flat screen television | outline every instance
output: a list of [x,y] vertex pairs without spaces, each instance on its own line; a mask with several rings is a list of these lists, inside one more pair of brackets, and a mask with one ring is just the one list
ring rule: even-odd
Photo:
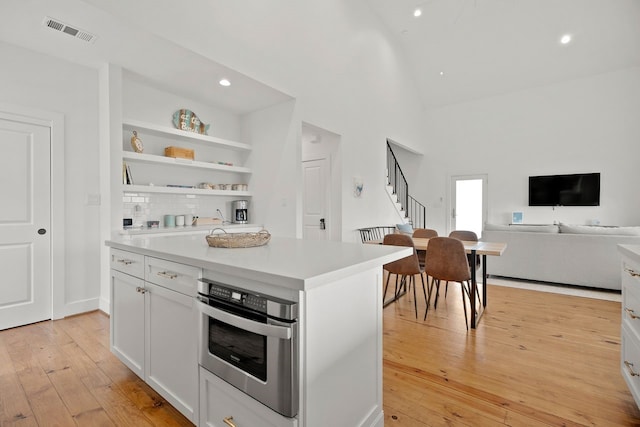
[[529,206],[600,206],[600,173],[588,173],[586,174],[552,175],[544,176],[529,176]]

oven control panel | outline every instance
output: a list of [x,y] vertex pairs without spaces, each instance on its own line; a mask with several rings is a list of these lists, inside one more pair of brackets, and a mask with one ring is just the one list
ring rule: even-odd
[[203,278],[198,280],[198,292],[200,296],[240,306],[258,313],[263,313],[270,317],[284,321],[292,321],[296,320],[298,315],[297,303],[270,296],[257,294],[243,289],[237,288],[224,284],[212,279]]
[[249,293],[220,286],[214,284],[210,284],[209,289],[209,296],[235,303],[259,312],[267,312],[267,298],[258,295],[254,295]]

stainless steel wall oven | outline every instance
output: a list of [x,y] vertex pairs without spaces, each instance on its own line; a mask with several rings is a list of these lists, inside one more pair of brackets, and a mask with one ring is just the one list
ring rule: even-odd
[[298,340],[297,303],[254,293],[209,279],[201,279],[198,290],[197,305],[200,315],[199,363],[203,367],[265,405],[286,417],[294,417],[298,411]]

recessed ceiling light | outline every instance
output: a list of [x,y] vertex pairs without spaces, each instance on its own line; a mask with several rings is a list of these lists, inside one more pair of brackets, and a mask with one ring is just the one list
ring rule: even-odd
[[439,74],[440,76],[444,76],[444,71],[440,71]]
[[221,86],[225,86],[226,87],[231,85],[230,81],[227,79],[221,79],[219,82],[219,83]]
[[414,18],[415,17],[418,17],[422,15],[422,10],[420,8],[416,8],[413,13]]
[[572,39],[571,35],[567,34],[566,34],[561,37],[560,42],[563,44],[568,44],[571,40]]

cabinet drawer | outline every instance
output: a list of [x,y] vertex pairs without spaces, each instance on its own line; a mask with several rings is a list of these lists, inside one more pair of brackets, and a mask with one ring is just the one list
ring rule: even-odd
[[195,267],[156,258],[146,256],[145,280],[189,296],[195,296],[197,292],[198,279],[202,277],[202,269]]
[[640,276],[638,276],[640,269],[634,268],[626,260],[623,262],[622,283],[622,315],[623,323],[627,323],[630,328],[637,334],[640,336]]
[[[238,427],[298,427],[298,419],[284,417],[230,385],[203,368],[200,368],[200,426],[227,427],[231,425]],[[225,419],[231,422],[232,424],[225,423]]]
[[143,279],[144,277],[144,255],[112,248],[111,251],[111,259],[110,263],[112,269],[129,274],[135,277]]
[[624,258],[622,265],[623,270],[622,275],[623,286],[636,287],[640,287],[640,265],[629,261],[628,259]]
[[622,374],[638,406],[640,406],[640,337],[628,328],[627,324],[623,324],[622,331],[621,367]]

